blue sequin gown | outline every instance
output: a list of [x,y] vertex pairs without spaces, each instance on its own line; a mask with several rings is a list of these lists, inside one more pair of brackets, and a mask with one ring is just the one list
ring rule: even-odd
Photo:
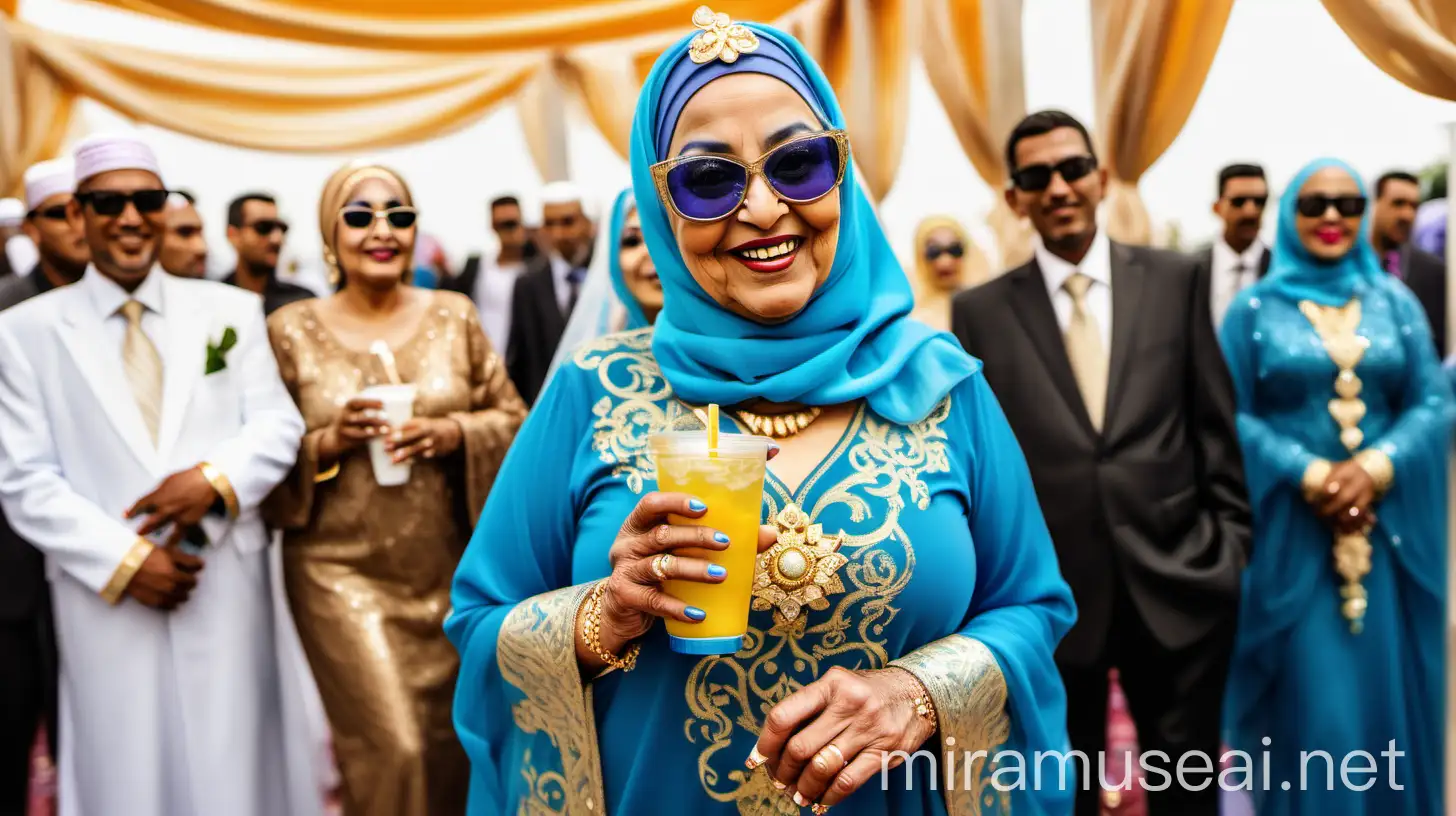
[[[943,726],[936,744],[953,735],[964,750],[1002,746],[1030,751],[1068,751],[1064,693],[1051,656],[1075,616],[1018,444],[982,376],[967,378],[924,422],[899,427],[862,407],[833,451],[795,492],[770,477],[764,494],[765,520],[794,502],[827,532],[846,535],[824,603],[806,604],[792,621],[779,605],[753,611],[746,648],[731,657],[691,657],[671,652],[661,625],[646,637],[635,671],[609,673],[583,686],[576,665],[572,623],[584,588],[609,572],[607,553],[628,512],[656,485],[646,437],[662,429],[702,427],[692,409],[677,400],[650,355],[651,329],[600,338],[563,365],[516,440],[458,572],[447,631],[463,656],[456,710],[457,729],[472,762],[471,814],[603,813],[618,814],[807,814],[770,786],[763,771],[745,773],[744,763],[771,705],[834,667],[876,670],[894,662],[915,672],[931,691]],[[1047,762],[1045,790],[1000,792],[987,783],[990,767],[979,767],[968,786],[959,764],[954,792],[933,788],[929,764],[890,771],[886,789],[875,779],[831,811],[848,816],[968,814],[1069,812],[1072,792],[1056,790],[1057,765]]]
[[[1238,395],[1238,423],[1254,509],[1255,553],[1245,575],[1239,637],[1229,683],[1226,711],[1230,747],[1249,753],[1255,772],[1253,798],[1259,816],[1306,814],[1438,814],[1442,797],[1446,537],[1446,460],[1453,399],[1418,301],[1401,285],[1356,288],[1363,312],[1356,332],[1369,340],[1364,357],[1355,368],[1367,412],[1361,423],[1363,445],[1385,451],[1396,472],[1389,493],[1377,503],[1371,569],[1364,580],[1369,604],[1361,634],[1353,634],[1344,616],[1332,554],[1333,533],[1304,501],[1300,481],[1315,457],[1337,462],[1351,458],[1329,409],[1337,371],[1316,331],[1295,302],[1257,286],[1231,306],[1220,333]],[[1301,790],[1301,752],[1327,751],[1333,761],[1333,790],[1329,784],[1330,762],[1312,753]],[[1340,766],[1348,755],[1351,787],[1347,789]],[[1391,740],[1403,755],[1389,754]]]

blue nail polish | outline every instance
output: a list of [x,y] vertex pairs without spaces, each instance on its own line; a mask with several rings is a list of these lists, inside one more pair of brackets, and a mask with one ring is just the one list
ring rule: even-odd
[[706,612],[698,607],[689,606],[684,610],[687,617],[694,621],[700,621],[704,620],[706,616]]
[[710,564],[707,569],[707,574],[713,578],[721,578],[726,576],[727,572],[726,568],[720,565],[714,564]]
[[716,532],[713,537],[716,542],[726,545],[730,543],[729,537],[724,533],[720,532]]
[[697,499],[691,499],[689,503],[690,509],[695,512],[700,512],[706,510],[706,504]]

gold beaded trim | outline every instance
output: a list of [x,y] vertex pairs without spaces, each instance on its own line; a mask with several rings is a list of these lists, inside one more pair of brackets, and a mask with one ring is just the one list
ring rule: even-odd
[[741,410],[735,412],[752,434],[776,438],[784,438],[795,435],[808,427],[822,414],[822,408],[816,406],[800,411],[784,414],[764,416]]
[[928,694],[915,697],[912,701],[917,715],[931,724],[933,728],[938,729],[938,719],[932,698]]
[[626,672],[634,670],[641,648],[641,643],[633,643],[620,659],[604,650],[600,642],[600,625],[601,599],[605,591],[606,580],[598,582],[583,602],[582,625],[584,641],[589,651],[608,666]]

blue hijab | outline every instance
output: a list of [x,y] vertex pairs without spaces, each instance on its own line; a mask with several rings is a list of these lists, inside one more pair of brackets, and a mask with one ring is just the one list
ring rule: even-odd
[[1366,236],[1369,229],[1369,210],[1363,219],[1354,245],[1346,255],[1334,262],[1318,259],[1305,248],[1299,237],[1296,220],[1299,191],[1313,174],[1324,168],[1333,167],[1343,170],[1356,182],[1362,195],[1369,195],[1357,171],[1342,161],[1330,157],[1309,162],[1294,178],[1280,200],[1275,244],[1273,248],[1270,269],[1260,286],[1265,292],[1277,292],[1296,302],[1307,300],[1330,306],[1341,306],[1367,288],[1385,285],[1388,277]]
[[641,306],[627,287],[620,261],[620,243],[626,217],[635,207],[632,189],[628,188],[622,191],[615,200],[611,210],[608,227],[611,240],[608,246],[608,268],[612,285],[615,295],[626,311],[626,320],[623,330],[632,330],[644,328],[649,325]]
[[678,396],[691,404],[735,405],[757,398],[782,403],[830,405],[864,399],[878,415],[902,425],[921,421],[957,384],[979,370],[979,363],[964,352],[954,338],[907,319],[914,305],[911,288],[849,163],[840,191],[841,211],[835,260],[828,277],[798,314],[784,323],[766,326],[728,312],[697,284],[683,262],[650,169],[665,154],[679,114],[691,95],[714,78],[733,73],[751,72],[774,76],[796,90],[829,128],[844,128],[843,114],[824,74],[798,42],[776,28],[748,23],[761,45],[731,64],[716,60],[700,66],[689,59],[689,35],[662,54],[646,81],[635,113],[631,138],[631,172],[642,229],[664,289],[665,305],[655,324],[653,355]]

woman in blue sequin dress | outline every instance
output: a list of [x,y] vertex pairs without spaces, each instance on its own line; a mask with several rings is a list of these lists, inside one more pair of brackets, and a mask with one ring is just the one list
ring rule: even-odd
[[1446,466],[1453,400],[1420,305],[1405,286],[1384,273],[1365,237],[1365,192],[1355,173],[1341,161],[1321,160],[1303,168],[1282,200],[1270,273],[1231,306],[1220,333],[1238,395],[1238,423],[1254,509],[1255,553],[1245,574],[1240,629],[1225,708],[1231,746],[1252,757],[1255,810],[1262,816],[1293,814],[1438,814],[1442,802],[1446,551]]

